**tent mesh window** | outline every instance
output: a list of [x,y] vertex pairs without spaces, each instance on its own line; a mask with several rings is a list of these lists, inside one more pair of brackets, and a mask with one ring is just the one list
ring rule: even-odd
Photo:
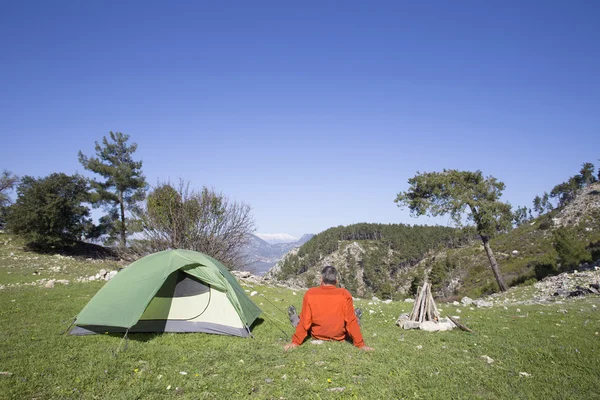
[[187,274],[179,270],[170,275],[154,297],[171,298],[187,297],[194,296],[209,292],[210,287],[204,284],[194,277]]

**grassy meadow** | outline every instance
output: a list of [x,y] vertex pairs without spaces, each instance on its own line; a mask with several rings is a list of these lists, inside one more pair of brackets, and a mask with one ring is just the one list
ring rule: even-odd
[[[284,310],[288,304],[301,305],[302,292],[259,285],[243,285],[245,290],[259,292],[252,298],[265,312],[253,329],[254,338],[246,339],[205,334],[130,334],[126,349],[120,335],[71,336],[62,334],[75,316],[105,282],[73,283],[75,277],[95,274],[100,268],[111,269],[109,264],[24,252],[16,239],[0,234],[0,285],[17,284],[0,289],[0,399],[151,399],[170,398],[193,399],[251,398],[262,399],[321,399],[336,398],[379,399],[599,399],[598,380],[600,373],[600,297],[594,296],[546,305],[510,305],[484,309],[438,304],[444,315],[457,315],[475,334],[457,330],[434,333],[401,330],[393,324],[400,313],[410,311],[412,304],[401,302],[384,303],[363,299],[355,303],[364,310],[362,328],[366,343],[377,350],[370,353],[363,352],[346,343],[328,342],[319,345],[310,343],[288,352],[282,350],[293,332]],[[23,285],[41,278],[70,279],[69,285],[57,284],[53,289]],[[515,288],[510,293],[514,296],[528,288]]]

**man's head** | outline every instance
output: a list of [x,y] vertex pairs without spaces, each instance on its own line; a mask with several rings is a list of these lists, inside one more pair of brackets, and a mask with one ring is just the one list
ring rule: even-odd
[[337,273],[336,269],[332,266],[327,266],[323,268],[322,273],[322,281],[324,284],[335,285],[337,282]]

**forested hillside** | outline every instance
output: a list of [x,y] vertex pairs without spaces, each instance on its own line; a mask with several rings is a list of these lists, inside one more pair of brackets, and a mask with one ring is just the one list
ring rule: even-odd
[[439,226],[425,226],[398,224],[377,224],[361,223],[348,226],[334,227],[318,234],[296,251],[290,253],[266,276],[284,280],[290,280],[309,286],[318,280],[318,271],[326,264],[334,265],[340,272],[340,283],[356,295],[371,293],[389,297],[393,295],[406,285],[406,274],[421,260],[428,254],[444,248],[454,248],[466,245],[475,239],[472,229],[461,229]]

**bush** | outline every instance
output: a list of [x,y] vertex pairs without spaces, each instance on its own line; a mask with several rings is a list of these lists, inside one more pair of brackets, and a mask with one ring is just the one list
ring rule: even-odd
[[536,280],[531,274],[525,274],[519,276],[512,281],[509,285],[510,287],[517,286],[527,286],[537,282],[537,278]]
[[69,176],[62,173],[54,173],[45,178],[36,179],[29,176],[24,176],[17,189],[18,198],[10,208],[7,218],[7,229],[13,233],[21,235],[28,241],[28,245],[37,249],[44,250],[71,245],[85,234],[90,231],[93,225],[89,216],[89,208],[82,204],[90,200],[87,181],[79,175]]
[[589,262],[592,258],[590,252],[586,250],[584,243],[578,240],[578,239],[574,232],[563,227],[561,227],[553,232],[554,241],[553,245],[558,254],[560,265],[561,263],[561,271],[566,271],[577,267],[580,262]]
[[553,222],[551,218],[547,215],[546,215],[541,218],[538,226],[538,229],[542,230],[546,230],[550,229],[553,225]]
[[556,262],[552,263],[548,262],[537,263],[534,267],[534,271],[536,279],[541,280],[548,276],[555,275],[558,273]]

